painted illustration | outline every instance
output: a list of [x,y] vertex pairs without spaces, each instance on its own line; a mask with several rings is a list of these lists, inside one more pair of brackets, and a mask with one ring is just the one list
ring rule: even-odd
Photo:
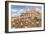
[[11,5],[11,28],[32,28],[37,27],[41,27],[41,22],[42,20],[41,16],[42,18],[42,7],[40,6],[27,6],[15,5]]

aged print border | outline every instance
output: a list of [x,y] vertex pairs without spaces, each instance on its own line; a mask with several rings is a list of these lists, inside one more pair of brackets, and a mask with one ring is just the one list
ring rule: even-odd
[[[5,32],[8,33],[14,33],[25,32],[30,32],[41,31],[45,31],[45,3],[42,3],[38,2],[40,3],[36,2],[27,2],[15,1],[5,1]],[[8,28],[8,24],[9,26],[8,21],[9,16],[8,13],[9,15],[8,9],[9,11],[8,6],[9,8],[8,3],[11,3],[9,2],[18,3],[26,3],[37,4],[43,4],[44,6],[44,29],[42,30],[38,30],[26,31],[21,31],[11,32],[7,31],[10,30]]]

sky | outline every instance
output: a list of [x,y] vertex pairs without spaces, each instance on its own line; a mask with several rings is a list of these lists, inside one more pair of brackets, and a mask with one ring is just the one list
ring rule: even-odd
[[[20,14],[27,11],[25,10],[30,11],[32,8],[32,6],[27,6],[15,5],[11,5],[12,16],[17,16],[22,15]],[[41,11],[42,9],[42,7],[40,6],[35,6],[37,11]]]

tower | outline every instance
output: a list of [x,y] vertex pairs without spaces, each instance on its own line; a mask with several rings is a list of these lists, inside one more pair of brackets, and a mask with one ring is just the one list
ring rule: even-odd
[[35,10],[35,6],[32,6],[32,12],[36,11]]

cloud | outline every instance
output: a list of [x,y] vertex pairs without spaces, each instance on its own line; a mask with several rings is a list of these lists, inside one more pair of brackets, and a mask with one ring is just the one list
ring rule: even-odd
[[20,16],[22,12],[23,13],[24,13],[24,9],[20,9],[18,13]]
[[43,11],[38,8],[36,8],[36,11],[42,12],[40,11]]
[[12,16],[18,16],[22,14],[20,13],[25,13],[26,11],[30,11],[29,7],[28,9],[18,9],[20,10],[16,9],[12,9]]
[[12,9],[12,13],[14,13],[15,11],[15,13],[19,10],[15,9]]
[[17,16],[22,15],[20,14],[24,12],[24,9],[19,9],[21,10],[16,9],[12,9],[12,16]]
[[19,13],[22,13],[24,10],[25,9],[21,9],[20,8]]
[[28,8],[27,11],[30,11],[32,9]]

